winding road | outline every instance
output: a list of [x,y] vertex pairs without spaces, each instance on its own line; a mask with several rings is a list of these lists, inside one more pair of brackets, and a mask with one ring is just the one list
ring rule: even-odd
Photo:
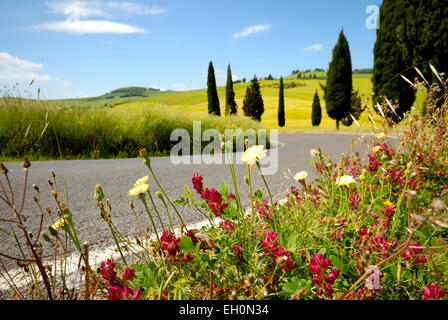
[[[32,187],[33,184],[39,185],[41,192],[41,201],[43,208],[50,207],[55,213],[55,203],[49,191],[48,181],[52,171],[56,174],[57,188],[61,200],[66,203],[64,180],[65,175],[68,189],[68,206],[73,214],[73,218],[81,243],[88,242],[92,251],[101,251],[113,246],[113,241],[106,223],[101,219],[97,205],[93,197],[96,184],[101,184],[106,197],[110,199],[113,211],[112,218],[124,236],[132,236],[138,232],[134,214],[130,211],[128,191],[137,179],[150,174],[141,159],[122,159],[118,160],[54,161],[32,163],[29,174],[25,204],[23,213],[27,219],[27,224],[34,233],[38,228],[40,214],[37,206],[32,197],[37,194]],[[278,136],[278,169],[276,175],[265,176],[276,200],[283,198],[294,182],[285,178],[283,173],[290,169],[293,174],[304,169],[310,174],[307,180],[313,180],[316,176],[311,161],[310,149],[320,145],[324,154],[328,154],[334,161],[339,160],[340,154],[347,152],[351,139],[355,139],[355,150],[359,151],[364,161],[366,157],[366,144],[370,141],[371,135],[342,134],[291,134]],[[192,164],[173,165],[169,157],[151,158],[152,167],[170,198],[174,200],[184,193],[184,185],[191,185],[193,173],[199,172],[204,178],[204,186],[217,188],[222,180],[226,180],[233,189],[227,164],[196,165]],[[20,163],[5,163],[6,167],[11,171],[9,175],[17,198],[23,194],[24,172]],[[246,196],[248,189],[242,178],[247,175],[247,167],[243,165],[235,165],[238,180],[238,186],[245,205],[249,204]],[[0,252],[16,256],[18,251],[12,239],[0,233]],[[204,220],[204,217],[195,212],[185,209],[181,211],[185,223],[189,224]],[[138,219],[143,226],[149,225],[149,219],[140,202],[134,200]],[[0,200],[0,219],[11,219],[11,212],[4,202]],[[263,185],[258,172],[254,170],[254,184],[263,191]],[[168,226],[168,220],[161,202],[155,198],[163,217],[164,223]],[[157,189],[155,183],[150,178],[150,188],[154,193]],[[15,263],[8,263],[8,268],[18,267]],[[178,217],[173,217],[175,225],[179,225]]]

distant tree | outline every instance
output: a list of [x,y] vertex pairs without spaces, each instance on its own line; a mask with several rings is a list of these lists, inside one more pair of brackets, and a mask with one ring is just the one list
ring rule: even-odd
[[352,125],[353,123],[353,118],[358,121],[360,118],[362,113],[367,107],[366,105],[363,109],[361,98],[359,94],[359,90],[354,90],[353,88],[352,93],[351,102],[350,106],[349,115],[345,118],[341,120],[341,121],[343,125],[348,127]]
[[211,115],[221,116],[220,108],[220,105],[217,91],[215,75],[214,68],[211,60],[209,64],[207,85],[208,89],[207,91],[208,101],[208,113]]
[[267,80],[274,80],[273,76],[272,76],[270,73],[266,79]]
[[237,106],[235,100],[235,95],[233,87],[233,83],[231,69],[229,63],[227,71],[226,97],[226,115],[230,115],[238,113],[237,112]]
[[246,83],[246,78],[242,78],[242,83]]
[[[362,112],[364,112],[367,107],[368,106],[362,107],[361,98],[359,94],[359,90],[352,89],[349,112],[348,113],[347,117],[341,119],[341,123],[345,126],[350,127],[353,123],[353,118],[355,118],[355,120],[359,120],[361,116]],[[321,89],[324,91],[324,96],[326,93],[327,89],[326,85],[320,84]]]
[[299,73],[297,76],[297,79],[301,79],[302,78],[302,74]]
[[319,126],[321,122],[322,113],[321,108],[320,101],[317,90],[316,90],[313,101],[312,108],[312,125],[315,126]]
[[251,80],[251,84],[247,87],[245,97],[243,101],[243,109],[244,115],[258,121],[261,121],[261,117],[264,112],[264,103],[262,98],[259,84],[256,76]]
[[341,120],[347,117],[350,109],[352,90],[352,70],[351,59],[348,41],[341,30],[338,41],[333,50],[332,55],[332,59],[329,66],[329,70],[327,74],[327,80],[325,94],[326,110],[328,115],[331,119],[336,120],[336,126],[339,130],[339,124]]
[[280,80],[279,91],[279,98],[278,117],[278,124],[280,127],[284,127],[285,123],[285,114],[284,95],[284,88],[283,79],[281,76]]

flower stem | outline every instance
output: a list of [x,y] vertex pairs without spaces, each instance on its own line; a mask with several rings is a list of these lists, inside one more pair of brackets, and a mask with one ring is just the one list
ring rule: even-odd
[[156,235],[159,245],[161,246],[161,244],[157,230],[156,226],[153,219],[148,207],[146,199],[144,194],[141,194],[139,197],[139,198],[142,202],[143,203],[149,217],[154,229],[154,231]]

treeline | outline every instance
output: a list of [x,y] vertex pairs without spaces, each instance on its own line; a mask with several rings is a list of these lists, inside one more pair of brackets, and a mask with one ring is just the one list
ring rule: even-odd
[[110,94],[123,94],[121,93],[128,94],[137,94],[142,93],[148,91],[160,91],[160,89],[156,88],[149,88],[134,86],[130,86],[132,87],[127,87],[116,89],[111,91]]

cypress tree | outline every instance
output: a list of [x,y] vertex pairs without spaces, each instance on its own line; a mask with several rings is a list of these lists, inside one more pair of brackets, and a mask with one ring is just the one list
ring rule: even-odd
[[331,119],[336,120],[336,126],[339,130],[339,122],[348,116],[351,101],[352,87],[352,69],[350,51],[348,42],[343,33],[341,30],[338,41],[333,50],[332,57],[327,75],[327,89],[325,94],[326,110],[328,115]]
[[316,90],[313,101],[312,108],[312,125],[315,126],[319,126],[321,122],[321,117],[322,117],[320,101],[317,90]]
[[247,88],[245,97],[243,101],[243,111],[245,116],[253,118],[254,120],[261,121],[261,117],[264,112],[264,103],[262,98],[259,84],[256,76],[255,75],[250,84]]
[[[379,14],[380,23],[380,27],[377,31],[377,39],[374,46],[374,67],[372,80],[374,95],[374,104],[380,102],[380,98],[383,96],[394,102],[398,102],[398,108],[395,110],[399,117],[393,116],[392,118],[395,122],[399,122],[405,112],[409,111],[415,99],[415,92],[400,76],[408,67],[403,58],[402,49],[399,43],[398,35],[403,33],[403,21],[407,19],[403,5],[402,0],[384,0],[381,6]],[[408,72],[403,74],[408,78],[412,79]],[[408,61],[410,61],[410,57],[407,57]],[[407,52],[406,55],[411,55]]]
[[343,125],[348,127],[352,125],[353,123],[353,118],[355,118],[355,120],[359,120],[362,113],[367,107],[362,108],[362,102],[361,98],[359,94],[359,90],[354,90],[353,88],[349,113],[349,115],[345,118],[340,121],[344,124]]
[[226,95],[226,115],[230,115],[238,113],[237,112],[237,106],[235,100],[235,95],[233,87],[233,82],[230,64],[228,65],[227,74]]
[[280,80],[279,97],[278,117],[278,124],[280,127],[284,127],[285,123],[285,115],[284,96],[284,88],[283,79],[281,76]]
[[211,115],[221,116],[220,108],[220,105],[217,91],[215,75],[214,68],[211,60],[209,64],[207,85],[208,89],[207,91],[208,101],[208,113]]

